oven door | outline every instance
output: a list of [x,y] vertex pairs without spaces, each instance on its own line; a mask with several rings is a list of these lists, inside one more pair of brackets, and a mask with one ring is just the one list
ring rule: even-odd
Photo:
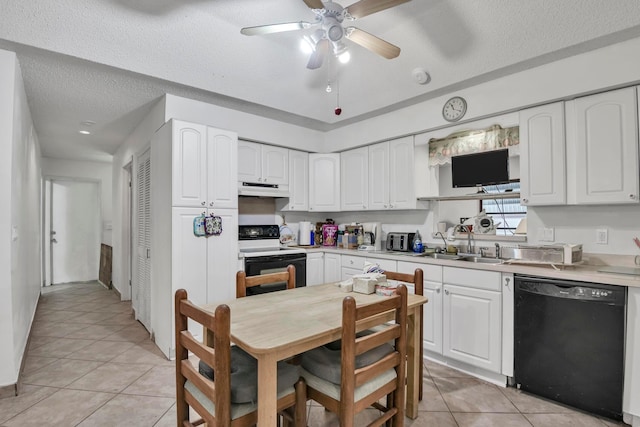
[[[296,272],[296,277],[295,279],[296,287],[301,287],[306,286],[306,253],[300,254],[281,254],[264,256],[250,257],[245,257],[244,265],[246,276],[253,276],[285,271],[288,265],[294,265]],[[261,293],[277,291],[286,289],[286,282],[276,284],[264,285],[252,287],[247,289],[247,296]]]

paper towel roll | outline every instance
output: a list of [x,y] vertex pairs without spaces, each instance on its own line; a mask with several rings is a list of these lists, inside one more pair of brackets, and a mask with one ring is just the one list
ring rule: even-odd
[[310,245],[311,222],[306,221],[303,221],[299,222],[299,233],[298,244],[301,245]]

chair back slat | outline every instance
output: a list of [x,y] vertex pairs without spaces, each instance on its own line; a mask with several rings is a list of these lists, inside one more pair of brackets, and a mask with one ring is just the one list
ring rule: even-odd
[[196,340],[189,331],[181,331],[180,336],[181,343],[188,351],[192,353],[209,366],[213,366],[215,362],[215,349],[211,348]]
[[375,362],[362,368],[355,370],[355,386],[356,388],[376,377],[381,373],[393,368],[400,363],[400,356],[396,351]]
[[286,289],[291,289],[295,288],[295,266],[291,265],[288,265],[286,271],[253,276],[246,276],[246,272],[242,271],[237,272],[236,277],[236,297],[239,298],[247,296],[247,288],[264,285],[286,282]]
[[182,364],[182,372],[185,378],[190,381],[207,396],[213,396],[215,393],[215,383],[202,375],[188,360],[183,360],[181,364]]
[[372,334],[366,335],[356,339],[355,344],[355,352],[356,356],[364,353],[383,344],[394,340],[400,337],[400,326],[396,324],[385,326],[383,329]]
[[182,300],[180,303],[180,313],[188,318],[189,318],[202,325],[206,328],[210,330],[215,330],[215,320],[214,316],[210,313],[201,309],[194,305],[191,301],[187,300]]

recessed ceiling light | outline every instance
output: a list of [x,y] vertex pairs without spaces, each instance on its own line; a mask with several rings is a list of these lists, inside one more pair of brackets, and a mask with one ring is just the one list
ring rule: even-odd
[[88,135],[92,133],[91,132],[86,130],[80,130],[79,133],[84,135]]
[[87,120],[80,123],[80,124],[84,126],[92,126],[96,124],[96,122],[95,121]]

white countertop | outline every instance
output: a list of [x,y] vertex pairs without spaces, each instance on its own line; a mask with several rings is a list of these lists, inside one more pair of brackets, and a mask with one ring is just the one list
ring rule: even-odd
[[[510,263],[492,264],[475,263],[469,261],[436,259],[426,256],[413,256],[408,253],[406,255],[381,251],[362,251],[319,246],[320,247],[305,247],[307,253],[322,252],[365,257],[372,259],[376,258],[425,264],[438,265],[471,269],[485,270],[545,277],[560,279],[633,287],[640,287],[640,276],[636,275],[598,272],[597,270],[605,265],[615,265],[610,263],[606,264],[600,263],[600,257],[591,261],[585,255],[583,264],[568,266],[558,266],[557,269],[549,265],[539,265]],[[594,262],[598,262],[597,266]]]

